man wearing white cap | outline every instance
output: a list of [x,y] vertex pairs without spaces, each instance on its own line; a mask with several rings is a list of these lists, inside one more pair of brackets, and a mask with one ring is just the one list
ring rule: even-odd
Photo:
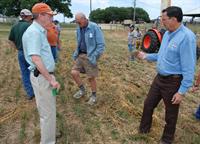
[[30,80],[30,71],[28,69],[29,65],[26,61],[24,55],[22,42],[22,38],[23,34],[30,25],[32,18],[32,13],[27,9],[22,9],[20,13],[21,20],[16,24],[12,27],[10,33],[9,38],[8,38],[13,46],[14,47],[18,50],[18,58],[21,74],[22,79],[24,88],[27,94],[27,96],[28,100],[32,100],[34,98],[34,94],[32,86]]

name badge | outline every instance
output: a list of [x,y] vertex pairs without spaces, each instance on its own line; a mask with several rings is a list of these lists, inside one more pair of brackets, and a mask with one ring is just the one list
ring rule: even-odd
[[89,37],[92,38],[93,36],[92,32],[91,34],[90,32]]

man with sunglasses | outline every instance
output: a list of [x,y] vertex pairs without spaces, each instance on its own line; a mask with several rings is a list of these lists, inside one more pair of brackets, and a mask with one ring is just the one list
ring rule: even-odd
[[52,23],[52,18],[55,13],[51,9],[47,4],[43,3],[36,3],[32,8],[32,10],[34,21],[26,31],[23,36],[24,53],[26,60],[30,65],[29,69],[31,72],[31,81],[34,91],[36,100],[37,108],[39,112],[40,119],[41,133],[41,144],[55,144],[56,140],[55,141],[56,133],[56,99],[52,92],[53,89],[59,89],[60,85],[56,80],[54,74],[55,64],[51,49],[47,39],[45,27]]
[[98,75],[98,71],[97,62],[100,57],[104,51],[105,47],[105,44],[103,35],[102,31],[98,25],[94,23],[89,21],[83,13],[77,13],[75,16],[76,22],[78,26],[76,33],[77,37],[77,48],[74,53],[73,56],[74,61],[74,65],[71,72],[72,76],[79,88],[78,92],[74,94],[74,98],[78,99],[85,95],[86,93],[85,87],[84,87],[83,83],[80,78],[80,72],[82,73],[86,73],[91,87],[91,90],[92,94],[91,94],[89,99],[88,104],[92,105],[96,103],[97,99],[96,98],[96,78]]

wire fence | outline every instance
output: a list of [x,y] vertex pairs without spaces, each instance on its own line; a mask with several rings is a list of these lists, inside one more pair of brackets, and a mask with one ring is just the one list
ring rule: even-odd
[[18,20],[19,22],[19,18],[17,17],[8,17],[0,14],[0,22],[3,23],[11,23],[12,24],[17,22]]

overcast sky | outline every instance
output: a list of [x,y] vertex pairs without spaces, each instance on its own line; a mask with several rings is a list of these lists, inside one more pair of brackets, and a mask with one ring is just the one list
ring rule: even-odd
[[[136,7],[139,7],[144,9],[149,15],[151,20],[152,19],[157,18],[160,13],[160,10],[161,0],[136,0]],[[104,9],[104,8],[112,6],[121,7],[130,7],[134,5],[134,0],[92,0],[92,10],[94,10],[98,8]],[[90,11],[90,0],[72,0],[71,2],[72,6],[70,8],[74,16],[77,12],[84,12],[88,18]],[[172,4],[172,5],[181,7],[184,13],[186,13],[192,10],[200,7],[200,0],[171,0]],[[59,15],[54,18],[57,19],[60,21],[64,21],[64,17]],[[69,19],[70,18],[65,18],[65,22],[66,20],[68,22],[73,20],[75,18]]]

